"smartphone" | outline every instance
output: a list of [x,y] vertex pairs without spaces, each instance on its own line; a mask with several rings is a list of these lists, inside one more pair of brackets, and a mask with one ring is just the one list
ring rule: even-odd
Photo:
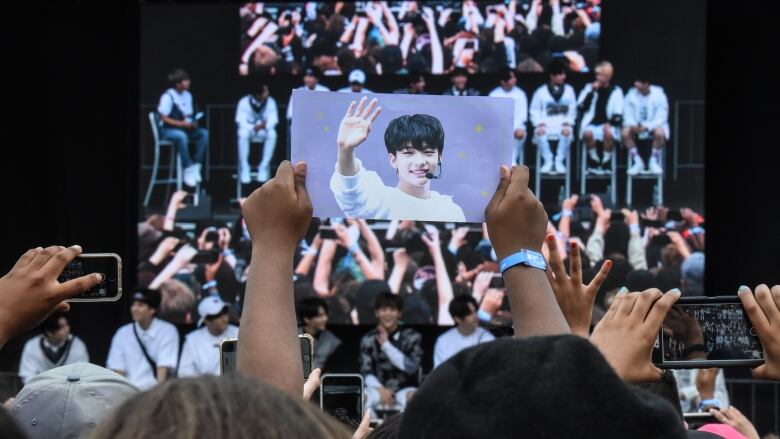
[[[237,339],[225,339],[220,344],[220,374],[224,375],[236,370]],[[313,368],[314,346],[314,340],[312,336],[308,334],[302,334],[298,336],[301,351],[301,355],[303,362],[304,380],[307,379]]]
[[70,302],[93,302],[116,301],[122,296],[122,262],[119,255],[112,253],[94,253],[90,254],[82,254],[66,265],[57,280],[62,283],[93,273],[101,273],[105,277],[101,283],[78,295],[68,300]]
[[504,289],[505,285],[503,277],[500,273],[494,273],[492,278],[491,279],[489,286],[490,289]]
[[320,236],[323,239],[327,239],[336,240],[337,236],[335,231],[332,226],[321,226],[319,230]]
[[303,366],[303,370],[304,380],[308,379],[309,375],[314,368],[313,362],[314,358],[314,340],[312,336],[308,334],[302,334],[298,335]]
[[671,240],[667,234],[663,233],[664,234],[657,235],[652,237],[651,241],[651,245],[655,246],[659,246],[663,247],[671,243]]
[[224,339],[220,344],[220,375],[225,375],[236,370],[237,339]]
[[200,251],[196,253],[190,261],[191,263],[196,264],[213,264],[217,262],[220,254],[219,251],[211,250],[207,251]]
[[754,367],[763,363],[763,349],[756,332],[746,314],[738,297],[734,296],[720,296],[716,297],[681,297],[668,313],[660,330],[654,348],[653,359],[658,367],[677,369],[740,366]]
[[326,374],[321,377],[320,392],[320,403],[321,409],[349,427],[353,430],[357,428],[362,420],[363,412],[363,379],[361,375],[357,374]]
[[663,227],[663,222],[659,220],[643,220],[642,222],[644,226],[644,227],[648,227],[659,228]]
[[689,430],[695,430],[706,424],[721,423],[713,415],[707,412],[694,412],[690,413],[683,413],[684,421],[688,424]]

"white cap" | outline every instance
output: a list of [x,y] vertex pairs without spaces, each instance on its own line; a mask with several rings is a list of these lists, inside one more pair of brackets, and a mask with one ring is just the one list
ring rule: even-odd
[[202,299],[198,306],[198,313],[200,316],[198,323],[198,326],[200,326],[204,323],[206,316],[215,316],[221,314],[224,309],[228,306],[219,296],[209,296],[203,299]]
[[356,70],[351,71],[348,78],[350,84],[354,83],[365,84],[366,78],[366,76],[364,72],[356,69]]
[[30,379],[14,400],[10,413],[29,438],[60,438],[85,437],[126,400],[140,391],[125,378],[110,370],[88,363],[73,363],[64,366],[48,370]]

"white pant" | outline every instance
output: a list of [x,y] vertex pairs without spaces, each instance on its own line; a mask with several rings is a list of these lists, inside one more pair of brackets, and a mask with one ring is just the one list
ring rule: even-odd
[[549,159],[553,158],[549,142],[550,137],[558,138],[557,154],[561,159],[565,158],[573,137],[571,128],[568,136],[561,135],[562,127],[545,127],[545,133],[541,135],[534,134],[534,143],[539,147],[539,151],[544,158]]
[[512,156],[512,161],[511,165],[520,164],[518,165],[523,165],[524,159],[524,147],[527,136],[522,137],[524,138],[518,139],[513,137],[514,142],[514,146]]
[[[364,388],[365,404],[365,409],[373,409],[381,404],[381,399],[379,391],[377,388],[367,386]],[[390,408],[402,411],[404,410],[407,403],[407,395],[417,389],[416,387],[407,387],[398,390],[394,395],[395,399],[395,406]]]
[[[585,131],[591,131],[595,140],[602,142],[604,141],[604,125],[602,124],[596,125],[590,124],[583,128],[582,133],[584,138]],[[618,128],[612,125],[611,129],[613,138],[616,143],[620,141],[621,137],[620,132]]]
[[276,148],[277,135],[275,130],[271,130],[263,129],[256,131],[250,128],[240,128],[238,131],[238,156],[239,164],[243,167],[249,168],[249,150],[250,142],[261,142],[264,144],[263,153],[260,166],[269,166],[272,159]]

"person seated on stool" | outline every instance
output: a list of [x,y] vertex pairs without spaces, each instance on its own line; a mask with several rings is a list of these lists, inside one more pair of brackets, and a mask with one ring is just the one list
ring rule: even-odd
[[249,152],[250,142],[262,142],[264,146],[261,162],[258,167],[257,182],[264,182],[270,179],[270,166],[275,152],[277,140],[276,127],[278,123],[278,113],[276,101],[270,95],[268,87],[264,80],[260,78],[254,92],[241,98],[237,106],[235,118],[237,126],[238,144],[239,178],[242,184],[250,183],[250,175]]
[[381,407],[402,411],[414,393],[418,384],[417,374],[422,360],[421,334],[413,329],[400,327],[399,320],[403,307],[403,297],[386,291],[375,298],[375,311],[379,326],[364,335],[360,343],[360,371],[364,378],[366,407],[372,409]]
[[[547,66],[548,83],[539,87],[533,94],[530,107],[530,119],[535,131],[534,136],[534,141],[539,148],[543,161],[540,172],[546,174],[566,174],[565,162],[573,136],[573,127],[575,123],[577,107],[574,89],[566,83],[566,67],[560,59],[555,59]],[[553,173],[553,156],[549,142],[550,135],[559,138],[554,161],[555,168]]]
[[[207,130],[199,127],[194,117],[193,97],[189,91],[191,82],[189,75],[185,70],[177,68],[168,75],[168,79],[172,86],[164,92],[160,98],[157,110],[162,120],[162,126],[160,132],[160,139],[172,141],[176,148],[184,170],[183,181],[187,186],[194,187],[201,182],[201,165],[204,159],[209,139],[209,134]],[[192,141],[195,145],[195,154],[191,157],[188,143]]]
[[660,153],[670,136],[670,129],[668,121],[669,110],[668,99],[662,87],[650,84],[648,80],[643,78],[637,78],[626,96],[624,112],[624,127],[622,133],[623,142],[633,160],[632,167],[627,171],[629,175],[636,175],[645,170],[643,161],[636,148],[635,138],[644,139],[652,137],[652,151],[648,165],[650,174],[663,174],[663,169],[660,162]]
[[[586,143],[589,158],[598,165],[588,171],[595,174],[601,174],[612,171],[608,165],[605,171],[604,166],[610,164],[614,144],[619,135],[619,128],[622,122],[624,96],[622,90],[617,86],[610,83],[614,73],[613,65],[607,61],[601,61],[595,68],[596,75],[595,82],[585,85],[578,98],[578,110],[583,113],[581,124],[580,138]],[[596,141],[603,142],[604,154],[600,161],[596,149]]]
[[512,165],[518,164],[521,165],[524,163],[519,163],[525,143],[526,137],[525,129],[528,112],[528,104],[525,92],[517,86],[517,78],[513,70],[508,67],[504,67],[499,72],[499,86],[494,89],[489,93],[488,97],[506,97],[511,98],[515,101],[513,130],[514,144],[512,159]]

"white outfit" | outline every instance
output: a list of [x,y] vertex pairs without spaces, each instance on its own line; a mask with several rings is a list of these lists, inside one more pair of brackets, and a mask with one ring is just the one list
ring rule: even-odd
[[156,372],[152,370],[133,332],[133,326],[135,326],[139,337],[143,343],[149,356],[155,361],[157,367],[176,368],[179,352],[179,335],[176,326],[154,317],[147,330],[142,329],[137,323],[133,322],[124,325],[118,329],[112,340],[106,364],[107,369],[122,371],[127,379],[141,390],[145,390],[157,385]]
[[[276,127],[278,123],[278,110],[275,100],[269,96],[258,113],[251,104],[254,97],[246,95],[239,102],[236,111],[235,120],[238,132],[238,154],[240,173],[248,175],[250,166],[248,161],[250,142],[260,142],[264,143],[262,159],[259,168],[259,172],[268,175],[271,161],[274,155],[277,141]],[[258,130],[253,129],[258,122],[265,122],[265,128]],[[268,180],[266,177],[263,181]]]
[[[492,90],[488,95],[490,97],[503,97],[512,98],[515,103],[514,107],[513,130],[521,129],[525,130],[528,116],[528,103],[526,95],[523,90],[515,86],[508,92],[499,86]],[[513,138],[515,142],[513,153],[512,164],[521,163],[523,156],[523,149],[527,135],[520,139]]]
[[488,331],[478,326],[473,333],[467,336],[462,335],[457,328],[453,328],[440,335],[436,341],[434,351],[434,369],[442,363],[463,350],[477,345],[495,340],[495,337]]
[[160,98],[157,110],[161,115],[170,115],[175,104],[185,117],[187,122],[192,122],[193,108],[193,99],[191,93],[185,89],[180,93],[173,88],[170,88],[164,92]]
[[[561,36],[565,36],[564,19],[559,2],[551,2],[552,13],[551,24],[551,31],[556,35]],[[535,7],[531,7],[525,19],[525,25],[529,34],[533,32],[537,28],[539,15],[538,17]]]
[[[348,86],[337,90],[338,92],[345,93],[356,93],[354,92],[353,92],[350,86]],[[364,87],[363,87],[360,92],[357,93],[361,94],[370,94],[375,92]]]
[[[27,341],[24,346],[22,354],[18,374],[24,384],[34,376],[51,369],[69,364],[81,362],[89,363],[89,356],[84,342],[78,337],[69,335],[70,345],[55,364],[45,354],[41,348],[41,343],[50,350],[56,348],[49,343],[47,338],[42,334]],[[57,348],[62,349],[66,348],[64,343]]]
[[[286,114],[286,118],[291,121],[292,117],[293,99],[292,94],[289,101]],[[329,88],[318,83],[312,91],[330,91]],[[303,90],[310,90],[304,85],[296,89]]]
[[667,97],[662,87],[651,84],[649,94],[646,96],[640,93],[636,88],[632,87],[625,96],[623,125],[627,127],[641,125],[648,128],[648,132],[652,134],[655,129],[659,127],[663,129],[665,138],[668,140],[670,136],[670,129],[668,121],[669,111],[669,106]]
[[[600,141],[604,140],[603,124],[593,125],[591,123],[595,115],[597,98],[599,91],[595,92],[590,107],[586,110],[581,121],[580,139],[586,130],[590,130],[593,134],[595,140]],[[623,115],[624,109],[624,97],[621,87],[615,86],[607,102],[606,114],[608,121],[617,115]],[[592,84],[588,83],[582,90],[578,98],[578,105],[584,102],[587,96],[592,90]],[[612,125],[613,136],[616,141],[620,141],[620,127]]]
[[443,195],[433,190],[429,191],[430,197],[426,200],[406,194],[398,188],[386,186],[377,173],[364,168],[360,159],[354,158],[359,172],[353,176],[343,176],[338,171],[338,163],[330,181],[330,187],[345,217],[354,218],[393,219],[411,219],[423,221],[462,222],[466,221],[463,210],[454,202],[451,196]]
[[220,353],[219,346],[223,339],[236,339],[238,336],[238,327],[234,325],[228,325],[227,329],[221,334],[217,336],[212,335],[205,326],[199,329],[194,330],[187,335],[183,344],[181,357],[179,362],[178,377],[190,377],[208,374],[220,376]]
[[[557,163],[563,164],[573,138],[573,132],[576,119],[577,105],[576,95],[573,88],[567,84],[563,84],[563,92],[557,101],[551,93],[549,83],[541,86],[534,92],[530,106],[530,119],[535,131],[539,125],[544,124],[545,133],[541,135],[534,133],[534,141],[537,145],[543,158],[548,163],[553,157],[549,143],[550,136],[557,137],[559,141],[555,158]],[[570,133],[567,137],[561,134],[564,124],[568,125]]]
[[[698,412],[699,394],[695,382],[698,370],[694,369],[682,369],[678,370],[672,370],[676,380],[679,393],[681,397],[680,403],[683,412]],[[716,376],[715,387],[715,398],[721,403],[720,408],[727,408],[729,405],[729,397],[725,382],[725,376],[722,368]],[[682,397],[686,398],[683,401]]]

